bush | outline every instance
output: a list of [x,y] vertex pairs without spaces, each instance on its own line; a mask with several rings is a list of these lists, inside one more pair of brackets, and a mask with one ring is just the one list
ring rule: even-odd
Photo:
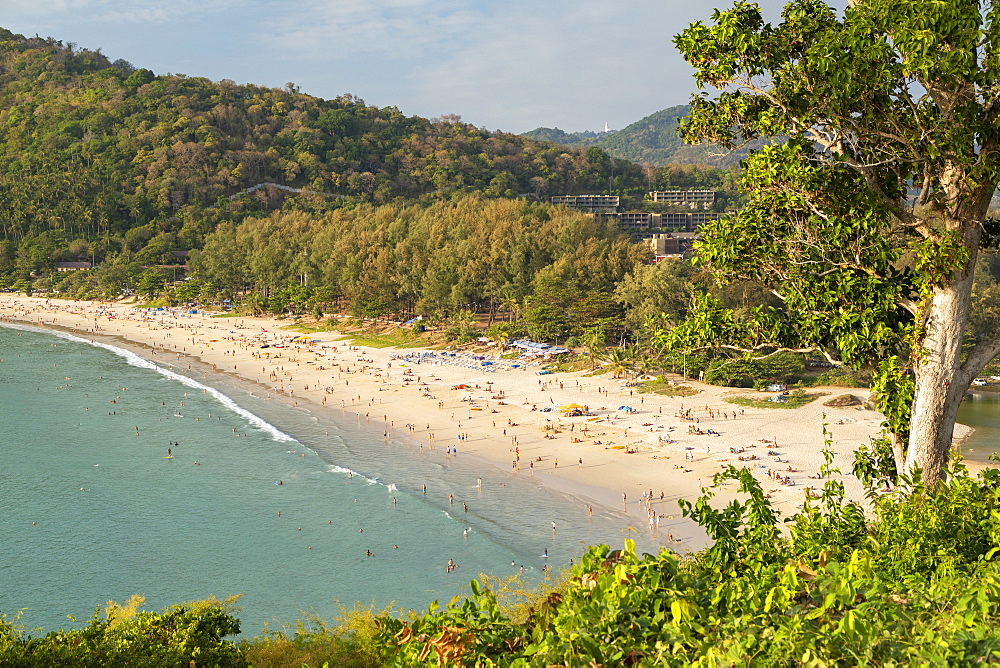
[[846,367],[839,367],[826,370],[814,376],[801,378],[801,382],[813,386],[826,386],[860,388],[866,388],[870,386],[871,380],[870,374],[855,371]]
[[227,604],[213,600],[169,608],[159,613],[138,610],[144,599],[135,595],[126,605],[109,602],[102,620],[98,607],[89,623],[83,629],[54,631],[40,638],[29,637],[6,619],[0,620],[0,663],[12,666],[170,666],[193,665],[220,666],[247,666],[242,653],[233,641],[226,638],[240,633],[240,622],[226,610]]
[[761,359],[724,359],[713,361],[705,372],[704,381],[710,384],[737,387],[755,387],[758,383],[763,387],[770,383],[789,383],[806,369],[801,356],[790,353],[778,353]]
[[830,479],[818,500],[809,500],[791,521],[787,539],[778,529],[778,516],[750,471],[731,468],[716,476],[715,484],[735,479],[743,496],[724,507],[711,503],[711,492],[693,503],[682,503],[684,515],[698,521],[713,541],[712,547],[686,558],[665,550],[655,555],[637,555],[630,540],[622,551],[603,546],[591,548],[576,567],[566,587],[535,606],[525,621],[514,621],[499,608],[494,592],[474,581],[470,598],[442,609],[434,608],[408,622],[383,618],[381,639],[390,654],[388,665],[543,665],[969,665],[1000,661],[1000,562],[1000,472],[990,470],[973,479],[962,469],[934,491],[915,483],[911,495],[876,498],[870,519],[857,504],[844,502],[842,484]]
[[844,394],[833,398],[823,403],[823,405],[827,407],[849,407],[862,405],[863,403],[859,398],[851,394]]
[[[266,666],[270,668],[298,668],[302,666],[335,666],[339,668],[364,668],[383,665],[382,648],[374,640],[378,633],[374,609],[357,606],[350,610],[342,610],[340,617],[331,624],[314,614],[296,623],[293,629],[271,632],[240,644],[247,661],[251,666]],[[381,616],[387,615],[389,611],[381,611]]]

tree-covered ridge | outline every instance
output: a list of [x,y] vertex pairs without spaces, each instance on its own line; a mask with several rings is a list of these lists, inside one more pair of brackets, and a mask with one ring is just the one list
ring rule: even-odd
[[713,145],[686,145],[679,135],[680,120],[691,111],[690,105],[677,105],[654,113],[618,131],[607,133],[584,132],[568,133],[556,128],[538,128],[522,135],[540,141],[549,141],[562,145],[577,148],[598,147],[614,157],[637,163],[661,167],[673,164],[696,164],[718,166],[731,166],[746,156],[746,151],[727,151]]
[[[487,200],[471,196],[451,202],[439,202],[430,206],[364,205],[316,216],[298,212],[277,212],[266,218],[251,218],[239,224],[225,223],[206,238],[205,247],[192,258],[191,271],[218,292],[254,294],[261,301],[255,306],[263,310],[271,297],[281,300],[277,308],[291,302],[302,308],[310,301],[337,302],[364,318],[393,314],[444,312],[462,308],[495,311],[525,303],[528,297],[544,293],[553,304],[565,309],[581,300],[599,298],[608,317],[619,315],[610,295],[618,281],[648,257],[648,251],[611,225],[567,208],[516,200]],[[288,289],[299,296],[289,299]]]
[[[596,151],[584,152],[473,127],[452,116],[432,120],[406,116],[395,107],[375,108],[348,94],[328,101],[300,93],[293,84],[281,89],[180,75],[157,75],[119,60],[112,62],[99,51],[82,50],[50,39],[28,38],[0,29],[0,241],[0,265],[11,266],[23,238],[42,236],[43,255],[70,259],[69,245],[74,239],[105,240],[92,249],[98,258],[128,246],[135,250],[157,235],[168,232],[185,248],[194,247],[220,217],[241,218],[246,211],[279,208],[285,195],[266,188],[230,203],[227,197],[266,181],[322,193],[298,197],[302,205],[317,211],[359,202],[428,201],[477,191],[489,197],[593,191],[609,187],[633,187],[645,182],[639,168]],[[136,239],[124,240],[127,231],[150,224]],[[205,213],[219,203],[224,204],[222,212]]]

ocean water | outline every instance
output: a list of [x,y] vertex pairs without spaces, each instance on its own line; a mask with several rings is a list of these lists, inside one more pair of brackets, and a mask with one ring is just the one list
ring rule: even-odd
[[[545,490],[523,473],[516,476],[481,460],[420,449],[401,435],[385,440],[382,425],[336,409],[305,410],[262,395],[258,386],[200,368],[187,360],[150,362],[110,339],[92,342],[68,334],[18,326],[0,326],[0,614],[21,612],[21,625],[42,630],[77,627],[107,601],[143,594],[148,610],[202,598],[239,594],[244,636],[314,614],[328,619],[355,603],[423,610],[430,602],[468,593],[467,582],[481,572],[539,580],[544,566],[562,570],[590,544],[605,543],[618,547],[629,536],[645,551],[656,551],[663,538],[642,529],[642,518],[595,506],[593,518],[586,514],[587,500]],[[447,573],[449,558],[459,566]]]

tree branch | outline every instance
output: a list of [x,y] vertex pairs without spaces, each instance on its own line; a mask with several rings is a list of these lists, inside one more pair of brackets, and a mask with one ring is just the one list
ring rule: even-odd
[[[770,344],[760,344],[751,348],[742,347],[730,344],[715,344],[695,347],[688,349],[690,352],[721,349],[730,350],[750,355],[756,355],[751,360],[756,361],[767,359],[776,354],[783,352],[787,352],[800,354],[817,353],[821,355],[832,365],[836,367],[842,366],[843,362],[835,358],[829,353],[819,347],[813,346],[801,348],[777,347]],[[757,355],[756,352],[770,348],[775,348],[772,352],[765,354]]]
[[1000,354],[1000,336],[978,343],[969,351],[956,376],[956,381],[964,386],[968,386],[987,364]]

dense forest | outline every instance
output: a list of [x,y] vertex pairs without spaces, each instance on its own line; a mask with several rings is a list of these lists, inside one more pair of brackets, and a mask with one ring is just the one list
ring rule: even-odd
[[345,299],[359,315],[379,316],[388,313],[432,312],[464,307],[495,312],[502,303],[516,303],[539,291],[568,291],[576,298],[592,298],[612,292],[616,283],[649,254],[612,226],[568,209],[511,200],[484,201],[475,196],[452,202],[440,202],[429,207],[363,206],[315,217],[296,212],[278,212],[267,218],[250,219],[239,225],[225,224],[207,238],[204,250],[192,258],[192,270],[205,281],[226,292],[254,292],[266,298],[288,285],[322,286],[328,300]]
[[48,39],[28,38],[0,29],[0,274],[21,276],[46,271],[57,260],[132,261],[150,265],[170,260],[170,251],[197,248],[218,223],[285,208],[319,213],[366,204],[428,203],[479,192],[484,198],[544,197],[550,194],[641,190],[657,184],[657,175],[596,148],[574,150],[501,132],[490,132],[462,122],[455,116],[432,119],[409,117],[392,107],[375,108],[348,94],[328,101],[300,93],[293,84],[277,89],[180,75],[158,75],[120,60],[112,62],[100,52]]

